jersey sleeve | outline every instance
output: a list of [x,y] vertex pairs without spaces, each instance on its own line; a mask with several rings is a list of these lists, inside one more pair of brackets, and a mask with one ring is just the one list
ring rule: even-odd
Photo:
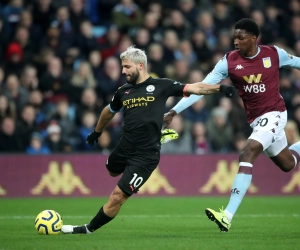
[[120,90],[117,90],[112,98],[112,99],[108,106],[109,106],[109,108],[112,113],[116,113],[120,111],[123,106],[120,98]]
[[278,53],[279,59],[279,66],[280,68],[283,67],[295,68],[300,70],[300,58],[293,55],[288,54],[285,50],[280,48],[276,46],[274,46],[276,49]]
[[213,70],[208,74],[202,82],[209,84],[217,84],[222,80],[228,77],[228,66],[226,56],[224,56],[215,66]]
[[166,83],[165,94],[168,96],[182,96],[184,95],[183,91],[186,84],[181,83],[176,81],[174,81],[170,79],[164,79]]

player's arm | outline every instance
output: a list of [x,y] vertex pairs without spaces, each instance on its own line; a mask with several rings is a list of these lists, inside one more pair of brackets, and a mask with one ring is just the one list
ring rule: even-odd
[[[195,103],[196,102],[200,100],[203,96],[204,95],[198,95],[192,94],[187,98],[182,98],[169,112],[164,115],[164,124],[165,122],[164,128],[168,126],[171,122],[174,116]],[[226,56],[224,56],[215,66],[212,72],[211,72],[207,75],[203,81],[203,83],[212,85],[217,84],[222,80],[228,77],[228,68]]]
[[[115,114],[116,113],[122,108],[122,104],[119,97],[118,96],[118,92],[117,90],[109,105],[105,107],[101,113],[96,126],[93,132],[89,134],[86,140],[86,144],[87,143],[91,146],[95,145],[94,144],[94,142],[98,143],[98,139],[101,135],[103,131],[109,122],[111,121]],[[117,111],[114,110],[119,110]]]
[[276,49],[278,53],[279,59],[279,66],[280,68],[283,67],[295,68],[299,70],[300,70],[300,58],[293,55],[288,54],[285,50],[280,48],[276,46],[274,46]]
[[111,121],[115,114],[110,110],[110,106],[109,105],[105,107],[101,113],[96,126],[95,129],[96,132],[101,133],[102,133],[105,128],[110,121]]
[[226,97],[230,98],[233,97],[233,96],[235,92],[234,87],[232,86],[217,84],[216,85],[208,84],[202,82],[198,82],[198,83],[191,84],[187,84],[184,89],[184,92],[185,96],[189,96],[190,94],[201,95],[209,95],[218,93],[222,92],[225,93]]

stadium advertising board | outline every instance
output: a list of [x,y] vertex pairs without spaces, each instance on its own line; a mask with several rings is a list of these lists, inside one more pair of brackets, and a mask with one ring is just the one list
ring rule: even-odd
[[[9,197],[30,197],[53,196],[108,196],[117,183],[119,177],[110,177],[105,168],[106,156],[94,154],[85,155],[61,155],[39,156],[15,155],[2,155],[0,158],[0,198]],[[238,169],[238,155],[233,154],[229,155],[207,155],[203,156],[191,155],[162,155],[160,163],[157,169],[150,178],[140,190],[137,196],[199,196],[228,195],[231,191],[232,184],[236,173]],[[252,182],[248,191],[248,195],[300,195],[300,166],[290,173],[281,172],[265,155],[261,155],[257,160],[253,168],[253,177]]]

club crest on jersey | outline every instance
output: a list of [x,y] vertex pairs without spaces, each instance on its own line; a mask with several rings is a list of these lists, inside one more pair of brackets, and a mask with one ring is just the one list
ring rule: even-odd
[[156,88],[152,85],[148,85],[146,88],[146,91],[149,92],[153,92],[155,89]]
[[267,57],[262,59],[263,60],[263,64],[265,68],[270,68],[272,64],[271,65],[271,61],[270,57]]

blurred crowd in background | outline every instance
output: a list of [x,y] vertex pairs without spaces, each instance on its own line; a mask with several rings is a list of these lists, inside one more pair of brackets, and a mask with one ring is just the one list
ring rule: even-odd
[[[119,54],[132,44],[146,51],[148,58],[148,70],[152,77],[170,78],[183,83],[193,83],[203,80],[225,53],[233,49],[232,31],[234,25],[240,18],[249,17],[255,20],[262,32],[257,43],[268,45],[274,44],[284,49],[291,54],[300,56],[300,0],[294,0],[173,0],[1,0],[0,9],[0,153],[25,152],[29,154],[40,154],[95,151],[107,154],[114,148],[121,135],[122,121],[122,113],[117,114],[99,139],[99,143],[92,148],[85,143],[87,135],[92,132],[102,110],[110,101],[115,91],[126,82],[121,73]],[[175,154],[195,154],[239,152],[253,129],[247,124],[242,102],[239,97],[229,99],[220,94],[203,98],[174,118],[170,126],[180,134],[180,138],[162,146],[162,153]],[[280,90],[286,104],[289,118],[286,131],[289,145],[299,141],[300,121],[300,70],[281,69]],[[172,98],[167,101],[166,112],[182,98]],[[222,84],[231,84],[227,78]]]

